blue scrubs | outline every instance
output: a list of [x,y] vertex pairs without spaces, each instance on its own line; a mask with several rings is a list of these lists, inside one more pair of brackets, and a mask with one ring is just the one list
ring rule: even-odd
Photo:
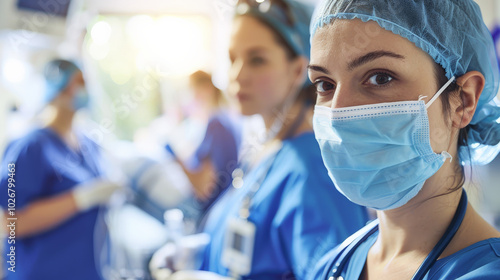
[[[33,131],[26,136],[9,144],[5,152],[1,167],[0,194],[0,204],[5,211],[7,209],[8,163],[15,163],[15,210],[20,211],[35,201],[55,196],[71,190],[75,185],[92,179],[100,175],[99,157],[97,145],[89,139],[82,136],[78,136],[81,147],[81,152],[76,152],[69,148],[53,130],[47,128]],[[100,279],[97,272],[94,259],[94,227],[99,211],[95,208],[83,213],[79,213],[55,227],[44,232],[22,238],[16,238],[15,244],[6,244],[4,249],[15,246],[16,262],[15,273],[6,270],[7,279],[12,280],[48,280],[61,279],[84,280],[95,280]],[[3,267],[7,269],[10,265],[4,262]],[[4,257],[10,252],[5,250]],[[16,224],[23,223],[19,219]]]
[[193,155],[187,163],[188,167],[193,170],[197,169],[205,159],[210,159],[217,175],[216,187],[210,198],[200,203],[203,212],[207,209],[226,188],[230,185],[232,180],[231,175],[237,165],[238,159],[238,153],[241,141],[241,121],[239,117],[224,110],[220,110],[211,117],[208,123],[204,138],[199,146]]
[[[256,225],[256,230],[251,273],[242,279],[294,279],[306,279],[315,263],[329,250],[365,224],[367,217],[365,209],[352,203],[336,190],[323,164],[319,148],[312,132],[284,141],[283,145],[260,188],[252,199],[249,220]],[[225,275],[229,273],[221,263],[224,237],[229,218],[237,216],[243,199],[255,181],[259,181],[263,173],[267,173],[270,157],[244,177],[244,186],[240,189],[230,188],[215,204],[209,214],[205,230],[212,238],[204,257],[202,269]]]
[[[462,280],[469,279],[495,280],[500,279],[500,238],[493,238],[478,242],[442,259],[438,259],[423,280],[452,279],[458,279]],[[363,271],[369,250],[375,242],[378,235],[378,230],[358,247],[346,265],[345,270],[342,275],[345,280],[358,279]],[[332,250],[319,262],[315,272],[309,280],[327,279],[328,270],[331,266],[331,262],[335,257],[335,250]]]

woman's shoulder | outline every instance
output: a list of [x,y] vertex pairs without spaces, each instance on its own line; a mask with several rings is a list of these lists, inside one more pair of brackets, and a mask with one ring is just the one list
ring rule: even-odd
[[39,161],[47,159],[47,154],[46,150],[50,144],[46,143],[52,142],[51,135],[44,129],[35,129],[16,139],[10,141],[6,147],[3,153],[2,161],[4,162],[24,164],[35,161]]
[[303,181],[308,180],[312,180],[324,182],[331,182],[326,169],[324,166],[319,148],[312,132],[310,133],[306,133],[292,139],[284,140],[281,148],[279,152],[272,160],[274,161],[273,166],[274,172],[282,177],[298,179]]
[[234,114],[230,111],[224,110],[219,110],[212,115],[208,120],[207,129],[210,132],[219,133],[227,131],[233,134],[241,133],[241,121],[240,117]]
[[285,158],[289,158],[294,157],[299,161],[305,163],[307,167],[315,168],[314,166],[310,166],[310,163],[322,163],[321,153],[313,132],[312,131],[303,133],[293,138],[289,139],[283,141],[283,151],[282,156]]
[[[365,240],[361,242],[359,247],[349,261],[349,265],[353,265],[353,257],[362,259],[362,264],[366,259],[366,254],[377,238],[379,232],[375,231],[378,224],[378,220],[373,220],[368,222],[367,222],[365,226],[359,229],[353,234],[351,235],[341,243],[331,249],[325,254],[322,257],[310,271],[308,279],[309,280],[327,279],[327,276],[330,272],[333,266],[333,262],[336,261],[339,256],[342,255],[347,247],[365,236],[370,232],[369,236]],[[362,256],[357,256],[358,254]],[[354,262],[355,264],[359,262]]]
[[500,279],[500,238],[490,238],[471,245],[451,255],[437,261],[436,263],[430,271],[427,279]]
[[50,133],[44,128],[37,128],[39,129],[34,129],[22,136],[12,140],[9,143],[6,150],[16,150],[16,151],[29,149],[32,150],[41,148],[45,142],[50,141]]

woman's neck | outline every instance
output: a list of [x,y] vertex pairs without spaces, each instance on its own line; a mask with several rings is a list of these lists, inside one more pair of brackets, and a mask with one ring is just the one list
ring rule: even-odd
[[301,134],[305,132],[309,132],[313,130],[312,124],[313,110],[311,106],[305,108],[306,112],[302,118],[303,118],[298,125],[292,135],[287,135],[290,133],[290,129],[294,126],[296,121],[300,117],[304,105],[300,103],[295,103],[285,115],[277,113],[273,113],[262,115],[266,129],[267,133],[269,133],[274,123],[278,118],[282,118],[284,122],[282,126],[279,131],[274,138],[276,139],[283,140],[287,137],[293,137]]
[[[450,164],[445,164],[435,175],[428,179],[418,195],[400,208],[384,211],[376,211],[379,219],[379,237],[369,252],[367,263],[368,273],[373,273],[373,269],[380,269],[374,274],[391,275],[406,271],[406,275],[412,275],[444,234],[457,210],[462,193],[462,187],[450,192],[456,185],[456,175],[454,167]],[[440,257],[445,257],[482,240],[500,236],[498,232],[478,215],[469,204],[465,216],[457,232]]]
[[72,132],[72,126],[73,118],[75,113],[73,111],[60,108],[55,108],[52,116],[47,122],[47,127],[49,127],[53,130],[64,139],[67,139]]
[[380,222],[379,229],[379,239],[377,242],[380,250],[379,253],[381,258],[390,258],[410,252],[421,254],[425,256],[429,253],[445,232],[455,213],[460,199],[461,191],[456,191],[452,193],[424,199],[418,199],[425,196],[416,197],[406,205],[396,209],[385,211],[378,211],[377,214]]

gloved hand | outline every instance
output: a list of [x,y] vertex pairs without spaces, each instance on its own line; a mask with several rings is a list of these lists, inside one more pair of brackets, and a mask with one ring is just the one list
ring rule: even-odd
[[108,180],[99,178],[97,179],[83,183],[75,187],[73,191],[73,196],[77,207],[80,211],[84,211],[96,206],[106,203],[111,195],[117,190],[122,188],[122,186]]
[[202,258],[205,248],[210,242],[210,236],[206,233],[197,233],[199,234],[188,235],[178,239],[176,243],[169,242],[154,253],[149,264],[149,268],[154,280],[169,280],[172,273],[182,270],[190,270],[198,268],[200,266],[199,262]]

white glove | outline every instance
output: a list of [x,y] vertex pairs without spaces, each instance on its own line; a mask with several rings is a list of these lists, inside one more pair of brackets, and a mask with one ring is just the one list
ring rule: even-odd
[[200,253],[204,252],[204,248],[210,243],[210,236],[205,233],[197,233],[199,234],[188,235],[178,239],[176,244],[170,242],[166,244],[153,254],[153,256],[149,264],[149,268],[154,279],[159,280],[167,280],[173,272],[180,270],[185,271],[197,268],[199,266],[196,261],[201,258]]
[[106,203],[112,194],[117,190],[122,188],[121,186],[113,182],[107,180],[101,179],[96,179],[76,186],[73,192],[73,196],[77,207],[80,211],[84,211],[96,206]]

